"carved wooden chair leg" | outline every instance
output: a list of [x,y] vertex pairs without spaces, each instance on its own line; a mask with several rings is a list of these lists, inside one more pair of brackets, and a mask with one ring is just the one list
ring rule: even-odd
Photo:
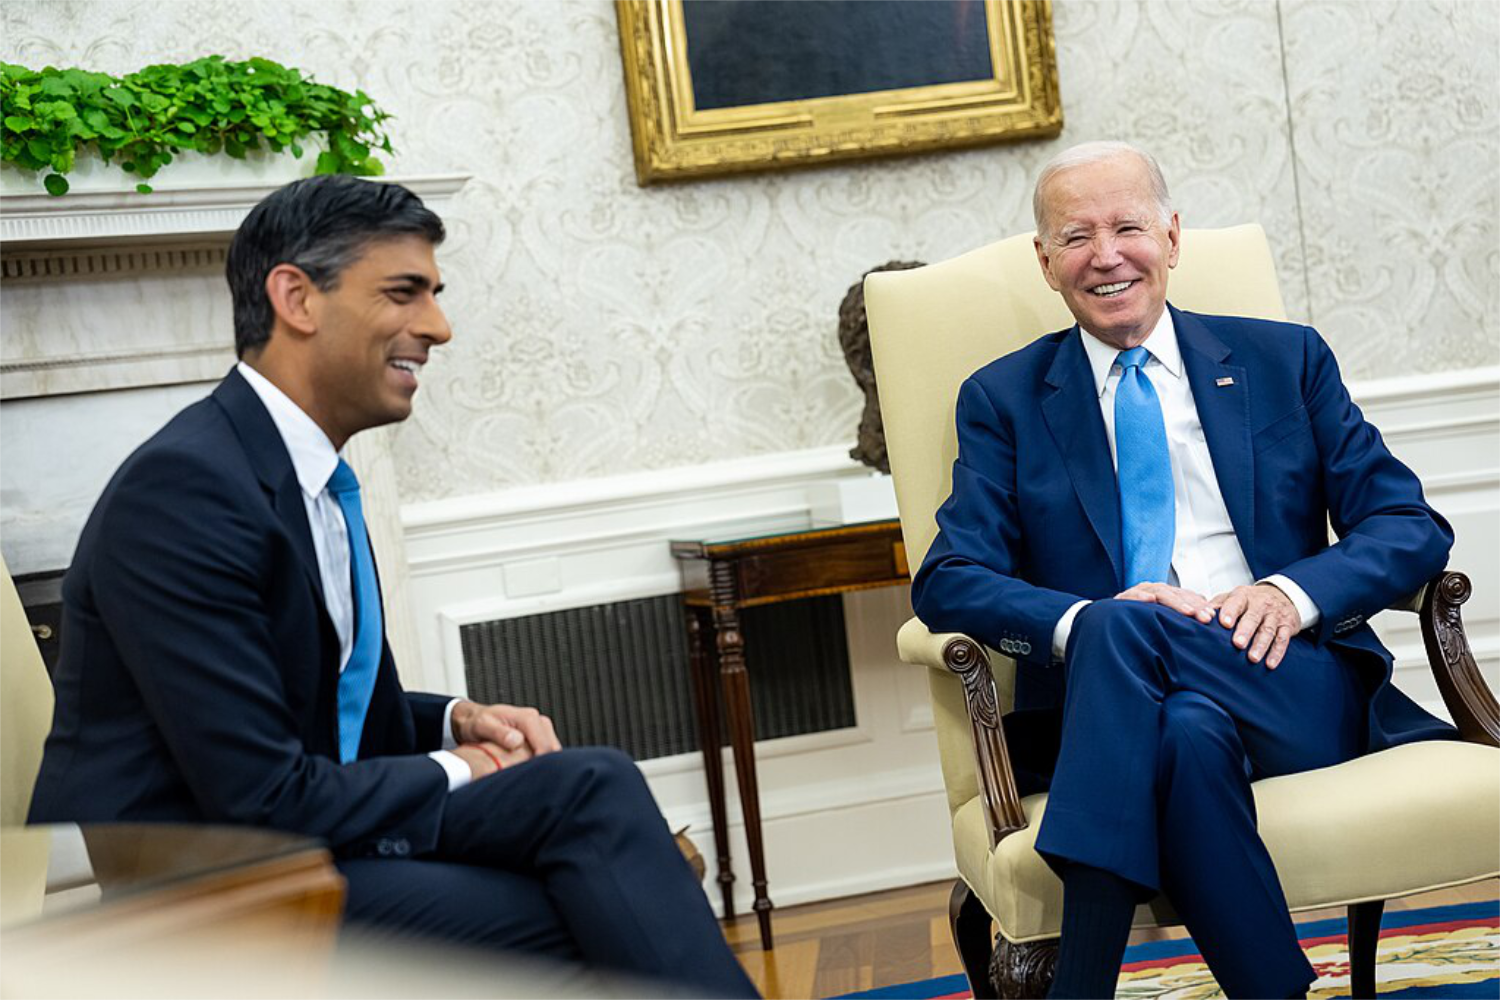
[[992,919],[982,904],[963,880],[959,879],[955,883],[950,899],[949,914],[953,939],[975,1000],[997,1000],[998,995],[990,979]]
[[991,972],[999,997],[1009,1000],[1031,999],[1045,997],[1052,985],[1058,954],[1058,943],[1057,939],[1014,944],[997,935]]
[[1376,957],[1384,900],[1378,900],[1348,906],[1348,942],[1351,977],[1351,997],[1356,998],[1374,998],[1376,994]]

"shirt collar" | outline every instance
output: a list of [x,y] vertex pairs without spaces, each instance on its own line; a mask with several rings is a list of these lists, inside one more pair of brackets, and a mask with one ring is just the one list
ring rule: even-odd
[[[1182,360],[1170,308],[1164,308],[1156,325],[1143,343],[1149,352],[1173,377],[1180,377],[1182,372]],[[1085,331],[1079,326],[1082,341],[1096,385],[1097,394],[1103,396],[1108,378],[1119,354],[1119,349],[1107,344]]]
[[260,373],[241,361],[235,368],[256,393],[269,413],[288,451],[301,488],[310,499],[323,492],[339,461],[339,456],[326,435],[310,416],[279,388]]

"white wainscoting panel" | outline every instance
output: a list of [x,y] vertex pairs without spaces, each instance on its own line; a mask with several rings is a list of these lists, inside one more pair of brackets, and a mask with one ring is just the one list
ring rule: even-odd
[[[868,476],[868,470],[850,461],[845,445],[633,476],[529,488],[498,495],[408,506],[403,510],[412,595],[424,665],[403,666],[403,682],[414,688],[460,692],[466,689],[459,628],[472,623],[679,592],[680,573],[668,550],[669,540],[753,531],[765,526],[805,523],[830,483]],[[922,672],[898,662],[894,632],[911,614],[906,587],[847,595],[845,609],[857,725],[847,729],[767,741],[756,747],[771,898],[782,905],[949,877],[954,872],[946,807]],[[709,863],[708,886],[715,887],[713,834],[700,755],[694,753],[643,762],[642,767],[673,829],[686,825]],[[753,897],[731,753],[724,753],[738,908],[747,913]]]
[[[1372,422],[1380,428],[1391,451],[1421,476],[1428,502],[1451,522],[1456,538],[1448,568],[1465,573],[1473,583],[1473,595],[1462,609],[1466,630],[1479,665],[1492,690],[1500,690],[1500,544],[1500,367],[1373,381],[1351,385],[1351,393]],[[1396,660],[1396,684],[1436,715],[1449,718],[1428,665],[1417,616],[1388,610],[1371,621]]]
[[[677,592],[680,580],[667,541],[805,520],[833,481],[866,475],[838,446],[658,472],[527,488],[492,495],[411,505],[403,509],[412,596],[423,662],[402,667],[408,687],[462,692],[465,684],[458,630],[463,624]],[[908,590],[893,587],[844,597],[858,725],[850,729],[759,743],[757,753],[771,899],[785,905],[950,877],[954,867],[924,674],[896,659],[893,633],[910,614]],[[1398,455],[1422,476],[1430,502],[1453,523],[1458,539],[1450,564],[1471,576],[1475,595],[1464,609],[1475,651],[1492,686],[1500,687],[1500,441],[1500,369],[1490,368],[1356,384],[1350,390]],[[714,846],[700,757],[695,753],[645,762],[642,768],[673,827],[688,824],[714,875]],[[1385,613],[1375,623],[1397,658],[1397,683],[1434,712],[1446,715],[1427,665],[1415,616]],[[737,880],[737,908],[747,913],[752,896],[732,760],[725,751],[730,833]]]

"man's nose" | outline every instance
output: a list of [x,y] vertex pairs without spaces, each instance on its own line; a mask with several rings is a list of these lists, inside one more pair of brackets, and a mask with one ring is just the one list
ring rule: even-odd
[[1117,241],[1114,234],[1109,233],[1095,235],[1091,241],[1091,245],[1094,267],[1101,269],[1108,269],[1118,265],[1123,259],[1119,251]]
[[443,344],[451,340],[452,330],[442,308],[434,298],[430,298],[426,309],[421,317],[416,329],[417,334],[435,345]]

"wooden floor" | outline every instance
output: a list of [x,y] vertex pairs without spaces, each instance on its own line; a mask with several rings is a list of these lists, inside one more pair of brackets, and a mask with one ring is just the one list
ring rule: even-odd
[[[773,925],[777,944],[772,952],[761,951],[756,919],[744,916],[724,925],[727,939],[767,1000],[805,1000],[894,985],[962,972],[948,926],[947,905],[952,883],[944,882],[777,910]],[[1386,911],[1491,900],[1500,895],[1500,883],[1489,881],[1389,902]],[[1134,932],[1131,942],[1184,937],[1181,927]],[[1345,915],[1341,909],[1296,914],[1298,922]]]

